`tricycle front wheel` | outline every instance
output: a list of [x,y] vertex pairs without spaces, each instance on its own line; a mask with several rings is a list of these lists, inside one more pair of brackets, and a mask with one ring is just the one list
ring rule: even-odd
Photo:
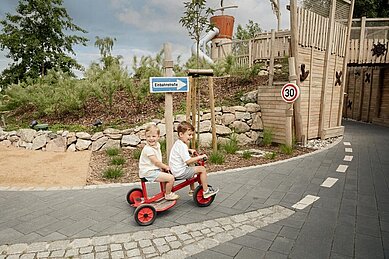
[[134,213],[134,218],[137,223],[142,226],[147,226],[153,224],[154,220],[155,221],[157,214],[156,210],[152,205],[144,204],[138,207],[137,207]]
[[[193,196],[194,202],[195,202],[197,206],[202,207],[206,207],[210,205],[214,200],[216,195],[211,196],[208,198],[204,198],[203,195],[203,189],[202,185],[198,185],[200,186],[197,186],[194,192]],[[210,185],[207,186],[210,187]]]

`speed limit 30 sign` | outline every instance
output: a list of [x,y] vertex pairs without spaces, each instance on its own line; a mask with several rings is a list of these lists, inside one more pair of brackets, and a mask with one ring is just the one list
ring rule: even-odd
[[284,101],[288,103],[292,103],[297,100],[300,94],[300,90],[298,86],[296,84],[290,83],[288,83],[284,85],[281,90],[281,96]]

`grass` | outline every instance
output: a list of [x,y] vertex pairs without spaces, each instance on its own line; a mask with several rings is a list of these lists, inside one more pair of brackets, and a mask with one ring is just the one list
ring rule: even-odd
[[119,153],[119,149],[117,148],[110,148],[106,150],[106,154],[111,157],[117,156]]
[[120,156],[113,156],[111,159],[111,164],[114,165],[122,165],[126,163],[126,159],[124,157]]
[[263,137],[262,142],[264,146],[270,146],[272,144],[273,140],[273,133],[271,129],[264,129],[263,133]]
[[116,179],[122,176],[123,176],[123,169],[120,167],[109,167],[103,171],[103,177],[109,179]]
[[275,152],[269,152],[267,153],[263,156],[267,159],[272,160],[276,158],[277,153]]
[[217,164],[223,164],[225,160],[225,158],[222,152],[216,151],[217,152],[212,152],[209,157],[209,159],[210,163]]
[[140,149],[137,149],[133,150],[132,154],[132,158],[136,159],[134,160],[139,160],[141,155],[141,150]]
[[282,144],[281,146],[280,144],[280,149],[281,153],[288,155],[291,155],[292,154],[294,149],[293,148],[293,147],[288,145]]
[[243,152],[242,157],[245,159],[250,159],[252,157],[252,153],[249,151],[247,150]]
[[227,154],[235,154],[239,149],[237,140],[236,135],[232,135],[229,141],[222,145],[223,148]]

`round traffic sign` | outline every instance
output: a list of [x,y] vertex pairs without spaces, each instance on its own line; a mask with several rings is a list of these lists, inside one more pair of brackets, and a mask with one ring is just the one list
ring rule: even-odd
[[293,103],[298,98],[300,94],[300,90],[298,86],[296,84],[290,83],[288,83],[284,85],[281,90],[281,96],[284,101],[288,103]]

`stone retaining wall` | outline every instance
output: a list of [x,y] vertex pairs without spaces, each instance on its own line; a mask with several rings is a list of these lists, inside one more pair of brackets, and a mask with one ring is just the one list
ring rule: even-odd
[[[50,131],[37,131],[33,129],[21,129],[17,131],[5,132],[0,127],[0,145],[20,147],[32,150],[38,150],[62,152],[67,151],[72,152],[86,150],[97,151],[115,147],[120,148],[133,148],[142,147],[145,142],[145,125],[129,129],[121,130],[110,128],[105,129],[103,132],[97,132],[92,135],[85,132],[79,132],[59,131],[55,133]],[[254,103],[248,103],[244,106],[220,107],[215,107],[216,126],[217,138],[219,142],[227,141],[232,134],[236,134],[239,145],[255,144],[262,136],[263,128],[260,106]],[[211,121],[211,115],[210,110],[200,113],[200,146],[210,145],[212,140]],[[152,120],[159,128],[163,138],[166,134],[165,120]],[[186,119],[186,115],[176,115],[174,123],[174,133],[176,139],[177,137],[176,128],[178,124]]]

